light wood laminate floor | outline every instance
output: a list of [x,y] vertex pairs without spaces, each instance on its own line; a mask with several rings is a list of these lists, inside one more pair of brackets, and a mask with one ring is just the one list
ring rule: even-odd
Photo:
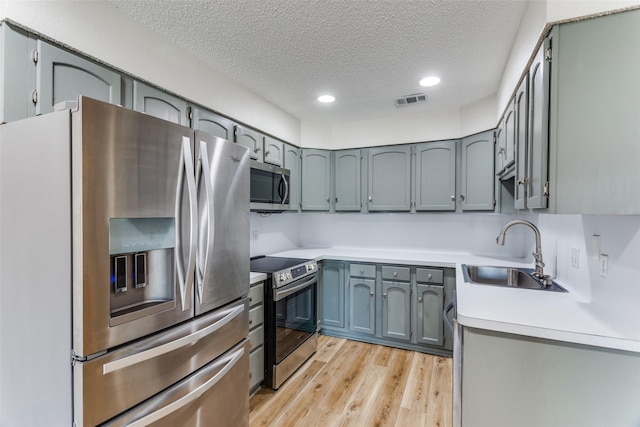
[[263,388],[250,399],[250,427],[267,426],[297,427],[320,426],[407,426],[452,427],[452,359],[415,352],[320,335],[318,339],[318,351],[276,392]]

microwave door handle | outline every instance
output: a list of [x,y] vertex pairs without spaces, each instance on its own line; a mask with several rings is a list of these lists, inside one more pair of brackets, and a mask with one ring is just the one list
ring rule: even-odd
[[162,408],[131,423],[127,424],[127,427],[140,427],[147,426],[159,420],[184,407],[195,400],[199,398],[223,378],[235,366],[245,353],[245,349],[243,348],[228,356],[229,360],[224,368],[204,383],[186,395]]
[[[191,140],[187,137],[183,137],[182,143],[181,162],[178,178],[178,184],[176,196],[176,211],[175,213],[177,221],[176,227],[177,239],[176,245],[174,250],[176,262],[176,267],[180,291],[182,311],[188,310],[187,301],[187,291],[192,284],[195,268],[195,261],[196,243],[195,228],[197,225],[197,206],[196,195],[195,174],[191,149]],[[182,188],[184,180],[186,181],[189,200],[189,217],[190,221],[189,234],[189,243],[187,263],[185,267],[182,258],[182,220],[181,203],[183,191]]]
[[282,176],[282,181],[280,182],[284,183],[284,192],[281,196],[281,202],[283,205],[286,201],[287,196],[289,193],[289,186],[288,181],[285,175],[283,173]]
[[208,282],[210,271],[210,255],[214,241],[215,229],[214,225],[215,216],[213,200],[213,186],[211,180],[211,170],[209,162],[208,150],[206,142],[200,140],[200,161],[201,169],[199,177],[204,181],[207,211],[206,224],[206,247],[203,262],[199,267],[201,274],[198,275],[198,285],[197,287],[200,304],[204,304],[204,287]]

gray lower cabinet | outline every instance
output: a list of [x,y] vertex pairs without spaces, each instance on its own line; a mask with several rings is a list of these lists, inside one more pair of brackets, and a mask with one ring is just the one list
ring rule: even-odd
[[133,109],[168,121],[186,126],[190,125],[187,102],[185,100],[169,94],[161,90],[138,81],[133,81]]
[[610,349],[464,327],[462,335],[462,396],[461,419],[463,427],[506,427],[575,426],[586,427],[619,426],[636,427],[640,418],[638,399],[640,392],[640,354]]
[[382,280],[382,337],[391,338],[398,340],[409,341],[411,338],[411,311],[410,307],[411,295],[411,286],[409,282],[389,281]]
[[249,389],[250,393],[254,393],[260,386],[264,378],[264,313],[263,309],[264,289],[264,282],[258,282],[250,286],[249,297],[250,312],[249,319],[249,340],[250,344],[249,369]]
[[302,210],[319,211],[329,211],[330,207],[331,187],[330,188],[331,176],[331,151],[314,149],[302,149],[302,185],[301,204]]
[[234,141],[234,129],[235,123],[228,119],[219,115],[199,107],[192,107],[192,126],[194,129],[202,131],[214,136],[230,141]]
[[411,207],[411,145],[399,145],[397,146],[377,147],[369,149],[368,160],[368,195],[367,199],[369,211],[410,211]]
[[444,286],[440,285],[430,285],[418,283],[416,286],[417,290],[416,300],[417,308],[417,342],[425,344],[440,346],[444,344],[443,327]]
[[334,192],[335,211],[360,211],[362,206],[361,197],[361,171],[362,153],[360,149],[355,149],[351,150],[341,150],[333,152],[334,168],[333,166],[335,187]]
[[264,154],[264,135],[259,132],[240,125],[235,125],[235,142],[249,149],[251,159],[263,162]]
[[456,211],[456,148],[458,140],[417,144],[415,150],[416,154],[415,193],[416,211]]
[[83,95],[106,102],[117,104],[121,104],[121,76],[114,71],[94,62],[50,44],[42,40],[37,40],[38,59],[36,65],[36,82],[37,100],[34,112],[39,115],[53,111],[53,105],[63,101],[75,101],[79,95]]
[[276,166],[283,167],[284,153],[284,143],[273,138],[266,136],[264,138],[264,162],[267,163],[272,164]]
[[283,153],[284,168],[290,171],[289,189],[290,193],[289,197],[290,205],[290,210],[295,211],[299,210],[301,206],[301,188],[302,184],[301,163],[301,150],[294,146],[285,143],[283,147],[284,155]]
[[466,211],[493,211],[495,206],[494,193],[495,188],[494,155],[494,131],[492,130],[463,138],[461,142],[461,169],[460,198],[461,210]]
[[349,281],[349,310],[350,320],[349,327],[350,331],[374,336],[375,332],[376,295],[375,288],[375,279],[357,278],[351,277]]
[[320,323],[324,327],[341,328],[345,328],[345,276],[344,263],[338,262],[322,261],[321,277],[320,279],[322,284],[320,293],[321,297]]

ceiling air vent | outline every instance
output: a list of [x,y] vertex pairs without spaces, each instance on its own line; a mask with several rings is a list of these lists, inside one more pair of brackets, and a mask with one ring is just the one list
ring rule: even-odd
[[427,95],[424,93],[420,93],[418,94],[406,95],[399,98],[395,99],[395,105],[398,107],[402,107],[411,105],[421,103],[427,102]]

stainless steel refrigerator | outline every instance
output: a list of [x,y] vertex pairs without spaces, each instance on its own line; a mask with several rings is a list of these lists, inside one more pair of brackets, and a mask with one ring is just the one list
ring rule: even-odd
[[248,350],[249,228],[249,153],[243,146],[120,107],[81,97],[76,107],[0,126],[0,425],[5,426],[248,426]]

